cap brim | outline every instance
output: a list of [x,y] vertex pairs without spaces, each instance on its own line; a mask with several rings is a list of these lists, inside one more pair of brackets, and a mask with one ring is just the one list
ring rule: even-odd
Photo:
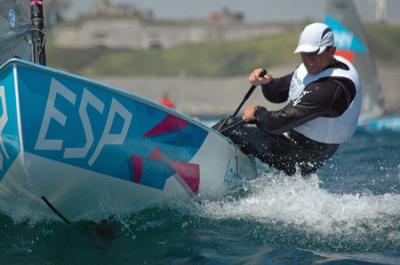
[[325,47],[317,47],[309,45],[298,45],[294,52],[295,53],[302,53],[300,52],[307,53],[313,53],[318,52],[318,54],[320,54],[327,48]]

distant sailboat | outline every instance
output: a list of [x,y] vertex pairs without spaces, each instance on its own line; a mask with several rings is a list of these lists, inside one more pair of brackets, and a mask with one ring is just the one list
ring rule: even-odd
[[325,17],[325,23],[331,27],[334,32],[335,42],[337,49],[337,55],[344,57],[353,63],[356,67],[358,71],[363,91],[361,115],[360,119],[361,121],[381,116],[383,112],[382,89],[378,77],[374,60],[372,55],[368,47],[364,31],[357,13],[352,1],[344,0],[333,0],[327,2]]

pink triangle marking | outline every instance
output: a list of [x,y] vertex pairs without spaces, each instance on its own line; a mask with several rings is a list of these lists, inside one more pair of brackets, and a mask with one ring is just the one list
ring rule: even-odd
[[191,190],[194,194],[197,194],[199,190],[200,178],[200,173],[199,164],[186,163],[177,161],[170,161],[170,165],[180,176]]
[[134,170],[134,182],[136,183],[140,183],[141,181],[142,172],[143,168],[143,157],[134,155],[132,155],[131,158],[133,164]]
[[149,156],[151,158],[162,160],[166,159],[165,158],[161,153],[159,148],[156,148],[156,150],[155,148]]
[[160,134],[166,133],[180,129],[187,126],[188,122],[182,119],[177,117],[170,114],[167,114],[169,115],[165,118],[143,136],[148,137]]

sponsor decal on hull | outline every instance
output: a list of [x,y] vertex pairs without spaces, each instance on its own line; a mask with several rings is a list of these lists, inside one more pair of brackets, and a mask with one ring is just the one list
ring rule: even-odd
[[132,96],[128,96],[123,93],[117,93],[112,89],[80,79],[45,71],[37,71],[31,68],[20,67],[18,71],[19,75],[21,108],[21,120],[23,124],[24,146],[25,150],[33,154],[121,179],[162,190],[168,178],[175,175],[183,188],[191,194],[198,194],[200,178],[200,165],[189,162],[201,147],[208,133],[205,129],[191,123],[143,99],[139,100]]

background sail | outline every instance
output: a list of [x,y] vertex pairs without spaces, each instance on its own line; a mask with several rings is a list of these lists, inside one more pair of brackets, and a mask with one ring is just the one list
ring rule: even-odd
[[17,56],[26,60],[32,61],[31,29],[30,10],[30,4],[28,0],[8,0],[6,1],[1,1],[0,8],[0,64],[4,63],[7,59]]
[[358,71],[362,87],[363,95],[361,113],[361,120],[369,118],[377,117],[383,114],[383,107],[381,87],[378,77],[374,60],[368,47],[365,35],[358,15],[352,1],[338,0],[331,0],[327,2],[325,17],[325,23],[329,25],[334,32],[335,42],[337,49],[337,54],[342,56],[353,62]]

